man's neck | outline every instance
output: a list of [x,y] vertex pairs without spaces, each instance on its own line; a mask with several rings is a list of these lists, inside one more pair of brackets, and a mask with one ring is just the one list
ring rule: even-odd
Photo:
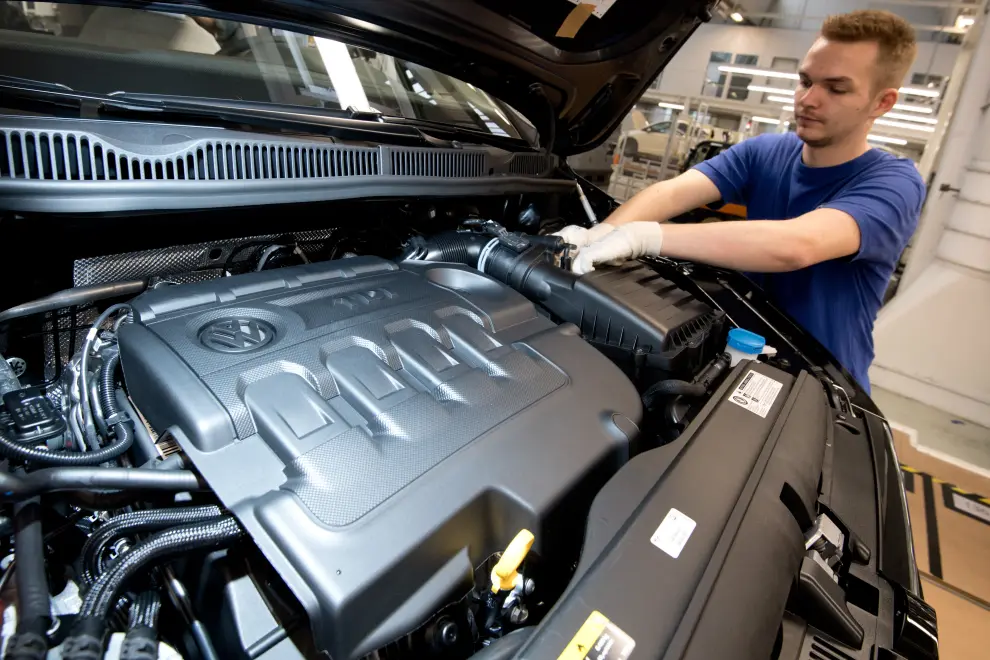
[[806,166],[814,168],[836,166],[853,160],[870,150],[870,146],[865,137],[857,137],[841,142],[823,147],[813,147],[807,144],[803,144],[802,159]]

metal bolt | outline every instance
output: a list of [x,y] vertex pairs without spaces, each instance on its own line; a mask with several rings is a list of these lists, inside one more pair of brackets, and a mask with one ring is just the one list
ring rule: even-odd
[[512,624],[518,625],[525,623],[529,616],[528,609],[525,605],[520,604],[516,607],[514,607],[510,613],[509,619]]
[[527,578],[524,583],[524,594],[528,596],[532,594],[535,590],[535,583],[533,579]]
[[440,626],[440,641],[445,646],[452,646],[457,642],[458,636],[458,626],[452,621],[447,621]]

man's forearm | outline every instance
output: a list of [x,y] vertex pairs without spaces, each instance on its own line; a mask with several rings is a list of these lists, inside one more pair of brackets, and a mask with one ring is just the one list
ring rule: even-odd
[[662,255],[674,258],[684,259],[735,270],[755,272],[785,272],[803,268],[813,263],[815,258],[813,242],[789,221],[728,221],[715,223],[693,224],[664,224]]
[[690,170],[675,178],[654,184],[646,188],[624,203],[605,222],[618,226],[629,222],[642,221],[664,222],[687,212],[718,200],[720,196],[718,189],[706,176],[695,170]]

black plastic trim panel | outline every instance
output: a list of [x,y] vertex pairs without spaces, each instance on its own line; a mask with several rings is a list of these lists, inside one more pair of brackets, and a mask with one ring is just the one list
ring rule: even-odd
[[160,210],[179,210],[329,201],[372,197],[494,195],[513,193],[557,193],[574,191],[574,182],[569,180],[547,180],[513,176],[448,179],[408,176],[370,176],[333,179],[218,181],[89,182],[0,180],[0,195],[4,200],[4,209],[23,212],[75,213],[103,213]]

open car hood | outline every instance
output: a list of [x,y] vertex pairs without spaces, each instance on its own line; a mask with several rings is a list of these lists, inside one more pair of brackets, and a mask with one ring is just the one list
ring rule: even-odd
[[223,4],[208,0],[175,0],[171,2],[97,1],[92,4],[108,4],[227,18],[316,34],[414,61],[480,87],[509,104],[529,119],[547,140],[551,107],[555,118],[554,152],[564,156],[594,148],[605,140],[694,30],[709,17],[716,0],[689,0],[646,2],[635,0],[592,0],[580,5],[574,0],[245,0]]

